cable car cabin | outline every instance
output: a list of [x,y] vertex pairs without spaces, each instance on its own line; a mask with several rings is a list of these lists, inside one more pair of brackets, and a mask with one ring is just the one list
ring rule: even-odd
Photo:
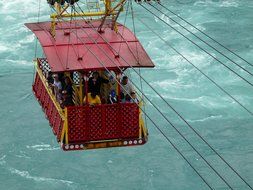
[[[103,27],[103,32],[97,32],[101,22],[96,20],[88,22],[81,20],[71,21],[64,21],[57,23],[55,30],[55,37],[51,33],[51,22],[31,23],[25,25],[32,30],[40,42],[46,58],[37,58],[35,62],[36,69],[36,73],[33,86],[33,91],[45,114],[55,135],[63,150],[75,150],[92,149],[109,147],[142,145],[147,142],[148,133],[143,120],[140,106],[141,103],[124,102],[122,96],[123,89],[119,82],[119,77],[126,68],[154,67],[153,63],[136,37],[130,30],[117,22],[117,32],[111,29],[110,23],[105,23]],[[90,105],[87,97],[92,89],[89,89],[89,79],[96,70],[102,78],[109,81],[102,83],[98,94],[101,100],[101,104]],[[51,76],[58,77],[61,82],[64,90],[64,78],[68,78],[71,89],[68,97],[70,101],[64,105],[64,97],[63,91],[56,92]],[[108,101],[109,91],[114,89],[117,99],[112,103]]]

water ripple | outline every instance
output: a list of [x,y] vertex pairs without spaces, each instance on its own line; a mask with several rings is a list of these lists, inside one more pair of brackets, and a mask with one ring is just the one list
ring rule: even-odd
[[186,121],[190,122],[204,122],[208,120],[219,119],[223,117],[222,115],[211,115],[213,116],[204,117],[206,118],[196,119],[191,120],[189,119]]
[[9,168],[9,170],[12,174],[16,174],[27,179],[31,179],[38,182],[50,182],[59,183],[63,183],[67,185],[70,185],[74,183],[74,182],[66,180],[60,179],[51,178],[43,177],[38,177],[30,175],[31,174],[27,171],[23,171],[13,168]]
[[27,145],[26,148],[30,149],[34,149],[38,151],[52,151],[61,149],[58,147],[52,147],[51,145],[47,144],[43,144],[41,145],[33,145],[31,146]]

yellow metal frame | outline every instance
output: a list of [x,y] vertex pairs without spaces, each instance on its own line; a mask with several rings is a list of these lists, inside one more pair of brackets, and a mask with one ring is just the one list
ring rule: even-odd
[[148,134],[147,128],[145,127],[145,123],[142,117],[142,111],[141,107],[143,107],[143,103],[141,100],[138,105],[139,107],[139,138],[143,137],[142,136],[146,138]]
[[[56,13],[51,14],[50,17],[51,19],[58,18],[64,18],[79,17],[84,17],[99,16],[103,16],[107,13],[105,11],[101,11],[99,12],[93,12],[77,13],[71,13],[73,14],[65,13],[60,15]],[[116,12],[113,12],[109,14],[116,15]]]
[[[122,8],[126,0],[122,0],[113,7],[112,8],[112,4],[113,0],[104,0],[105,8],[105,10],[104,11],[92,12],[72,13],[66,13],[66,11],[69,6],[70,5],[63,7],[58,3],[56,2],[54,6],[55,6],[55,8],[56,12],[50,15],[51,21],[51,34],[54,38],[56,34],[55,29],[56,31],[56,20],[62,18],[82,17],[96,17],[103,16],[103,20],[108,16],[114,16],[120,14],[115,10],[120,7],[120,12],[124,9]],[[117,25],[116,27],[114,23],[113,29],[117,32]],[[102,20],[102,26],[103,24],[104,20],[103,22]],[[115,23],[117,22],[115,21],[114,21]]]
[[64,109],[65,114],[65,118],[62,131],[61,138],[61,142],[60,140],[61,144],[64,140],[64,136],[65,138],[65,143],[68,144],[69,143],[68,140],[68,121],[67,117],[68,119],[67,115],[68,117],[67,108]]
[[67,114],[67,110],[66,108],[63,110],[60,105],[56,99],[56,98],[51,91],[46,79],[42,72],[42,71],[38,66],[39,63],[37,59],[35,62],[34,60],[35,67],[38,74],[47,92],[50,97],[50,98],[55,106],[60,116],[64,123],[63,126],[63,128],[60,141],[63,142],[64,138],[64,134],[65,136],[65,142],[68,142],[68,127]]
[[[40,61],[36,60],[35,63],[35,67],[38,74],[47,92],[54,104],[64,123],[63,122],[63,127],[62,132],[60,138],[60,142],[63,143],[67,144],[69,143],[68,138],[68,115],[67,108],[62,109],[56,98],[51,91],[46,79],[38,65]],[[109,146],[122,146],[122,142],[118,139],[113,139],[106,141],[107,140],[99,141],[92,141],[88,143],[86,149],[99,148],[103,148]],[[148,132],[147,134],[147,129],[145,126],[144,119],[143,121],[141,107],[142,107],[144,102],[140,101],[139,106],[139,138],[147,138]],[[77,89],[78,96],[82,96],[82,88],[79,89],[75,87],[76,91]]]
[[65,120],[65,117],[64,112],[60,106],[60,105],[57,101],[55,96],[53,94],[49,89],[50,89],[49,84],[48,86],[47,81],[41,70],[42,69],[39,69],[38,65],[38,61],[36,61],[35,66],[36,66],[36,70],[42,82],[46,89],[46,90],[54,104],[58,112],[63,120]]

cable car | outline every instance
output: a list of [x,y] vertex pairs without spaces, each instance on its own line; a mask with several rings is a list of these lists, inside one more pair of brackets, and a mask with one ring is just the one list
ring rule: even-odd
[[[50,16],[52,20],[48,22],[29,23],[25,24],[36,36],[40,43],[44,53],[44,57],[36,58],[35,63],[36,72],[32,88],[35,96],[40,104],[56,138],[63,150],[67,151],[74,150],[81,150],[113,147],[142,145],[146,143],[148,139],[148,132],[143,119],[140,103],[123,102],[122,96],[123,88],[119,78],[127,68],[151,68],[155,66],[137,38],[128,28],[117,22],[118,15],[123,9],[125,1],[115,1],[105,0],[103,6],[93,11],[86,12],[81,9],[77,12],[76,8],[78,1],[66,1],[62,2],[54,1],[47,1],[55,12]],[[94,72],[98,73],[100,77],[110,82],[101,84],[99,91],[102,104],[90,105],[88,101],[89,95],[89,80]],[[63,91],[59,92],[55,92],[55,87],[49,79],[54,76],[63,83],[63,78],[70,80],[71,92],[71,105],[62,105],[62,101]],[[114,103],[108,103],[108,89],[110,90],[114,88],[117,99]],[[101,2],[96,0],[96,6],[100,6]],[[66,11],[71,8],[71,13]]]

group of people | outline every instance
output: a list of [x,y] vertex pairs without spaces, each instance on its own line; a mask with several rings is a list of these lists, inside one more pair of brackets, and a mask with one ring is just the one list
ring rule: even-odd
[[[128,76],[123,76],[120,86],[121,86],[121,90],[120,97],[117,96],[116,89],[112,88],[110,88],[108,97],[102,97],[102,99],[106,102],[110,104],[116,103],[120,101],[122,102],[126,102],[137,103],[139,102],[137,98],[136,93],[132,85],[128,80]],[[100,76],[98,72],[93,72],[92,77],[89,78],[88,83],[88,87],[89,91],[88,96],[87,94],[88,98],[87,101],[85,96],[84,101],[91,105],[101,104],[101,85],[110,83],[110,80],[104,78]]]
[[[128,76],[123,76],[121,80],[120,85],[121,92],[118,97],[116,92],[115,83],[114,84],[112,76],[109,80],[105,77],[100,76],[99,72],[94,71],[88,81],[87,97],[85,96],[83,100],[84,104],[87,103],[90,105],[98,105],[102,103],[106,103],[111,104],[119,102],[126,102],[137,103],[139,102],[137,98],[136,93],[132,85],[128,80]],[[57,101],[59,102],[62,108],[69,106],[74,105],[73,100],[73,93],[72,82],[69,77],[65,77],[61,74],[55,74],[49,73],[47,78],[49,85],[52,89]],[[104,86],[109,86],[109,89],[105,90]]]
[[64,77],[63,75],[53,74],[49,73],[49,74],[47,78],[49,85],[52,89],[54,96],[55,94],[56,99],[60,104],[63,109],[65,106],[69,106],[74,105],[73,101],[72,100],[73,92],[72,83],[69,77]]

